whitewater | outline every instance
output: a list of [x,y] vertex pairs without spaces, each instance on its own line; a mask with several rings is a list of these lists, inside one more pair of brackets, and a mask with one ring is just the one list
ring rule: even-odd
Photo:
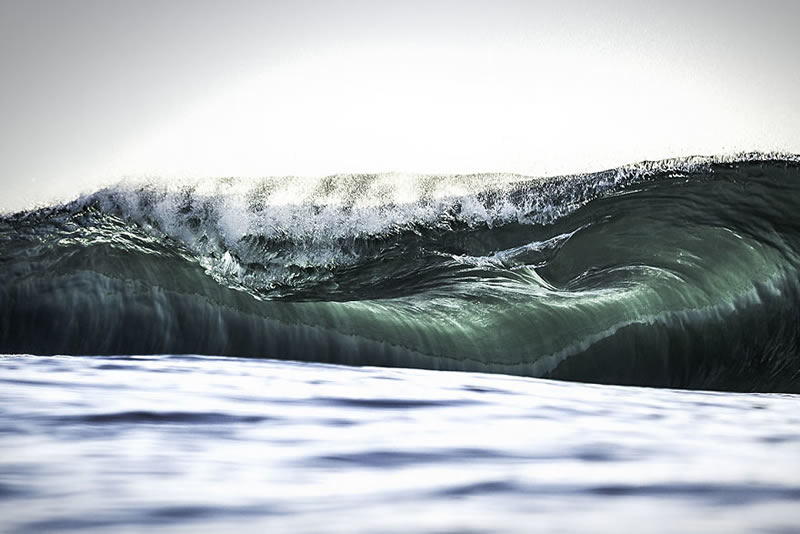
[[508,174],[438,175],[358,174],[315,178],[287,177],[125,181],[67,202],[0,216],[0,355],[0,527],[10,532],[115,531],[456,532],[609,531],[632,527],[654,532],[790,532],[800,529],[800,422],[796,409],[800,384],[800,157],[790,154],[750,153],[644,162],[593,173],[545,178]]

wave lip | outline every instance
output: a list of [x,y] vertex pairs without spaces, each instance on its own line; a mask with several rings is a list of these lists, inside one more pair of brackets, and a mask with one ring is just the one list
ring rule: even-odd
[[144,184],[108,188],[65,205],[0,217],[0,270],[5,281],[0,290],[0,352],[85,354],[197,353],[511,373],[595,382],[718,389],[800,391],[800,361],[797,336],[800,157],[752,153],[733,158],[691,158],[642,163],[592,174],[542,179],[511,175],[428,176],[399,181],[392,175],[347,175],[314,180],[286,179],[196,181],[172,185]]

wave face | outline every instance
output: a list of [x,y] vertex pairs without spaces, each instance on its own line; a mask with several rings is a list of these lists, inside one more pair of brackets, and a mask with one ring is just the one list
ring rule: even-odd
[[643,163],[598,173],[543,179],[512,175],[429,176],[346,175],[315,179],[212,180],[170,184],[126,184],[96,192],[73,203],[0,217],[0,352],[48,354],[132,354],[187,353],[260,357],[352,364],[498,372],[589,382],[723,390],[800,392],[800,157],[752,154],[731,158],[694,158]]

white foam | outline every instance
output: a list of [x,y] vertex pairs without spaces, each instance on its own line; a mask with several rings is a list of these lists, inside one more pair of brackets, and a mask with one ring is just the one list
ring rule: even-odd
[[378,175],[337,175],[318,178],[300,177],[189,179],[166,183],[150,180],[130,180],[79,199],[73,208],[98,203],[104,211],[160,232],[190,249],[212,273],[227,278],[248,279],[254,275],[239,263],[257,263],[273,274],[259,276],[266,285],[286,278],[286,268],[348,264],[356,259],[342,244],[365,238],[390,237],[404,231],[438,228],[446,231],[454,224],[497,226],[511,222],[546,224],[569,213],[599,195],[665,174],[707,170],[711,164],[778,159],[798,161],[798,155],[748,153],[730,156],[688,158],[643,162],[599,173],[547,178],[535,178],[513,174],[435,175],[382,174]]

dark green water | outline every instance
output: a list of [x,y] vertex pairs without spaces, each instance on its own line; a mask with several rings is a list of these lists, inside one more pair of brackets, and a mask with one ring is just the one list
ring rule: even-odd
[[495,372],[599,383],[745,391],[800,392],[800,215],[800,164],[794,156],[780,159],[755,154],[732,160],[698,158],[643,164],[593,174],[547,179],[497,175],[416,177],[338,176],[310,182],[270,179],[246,182],[230,179],[205,183],[124,185],[100,191],[69,204],[5,216],[0,221],[0,353],[67,354],[211,354],[352,364]]

